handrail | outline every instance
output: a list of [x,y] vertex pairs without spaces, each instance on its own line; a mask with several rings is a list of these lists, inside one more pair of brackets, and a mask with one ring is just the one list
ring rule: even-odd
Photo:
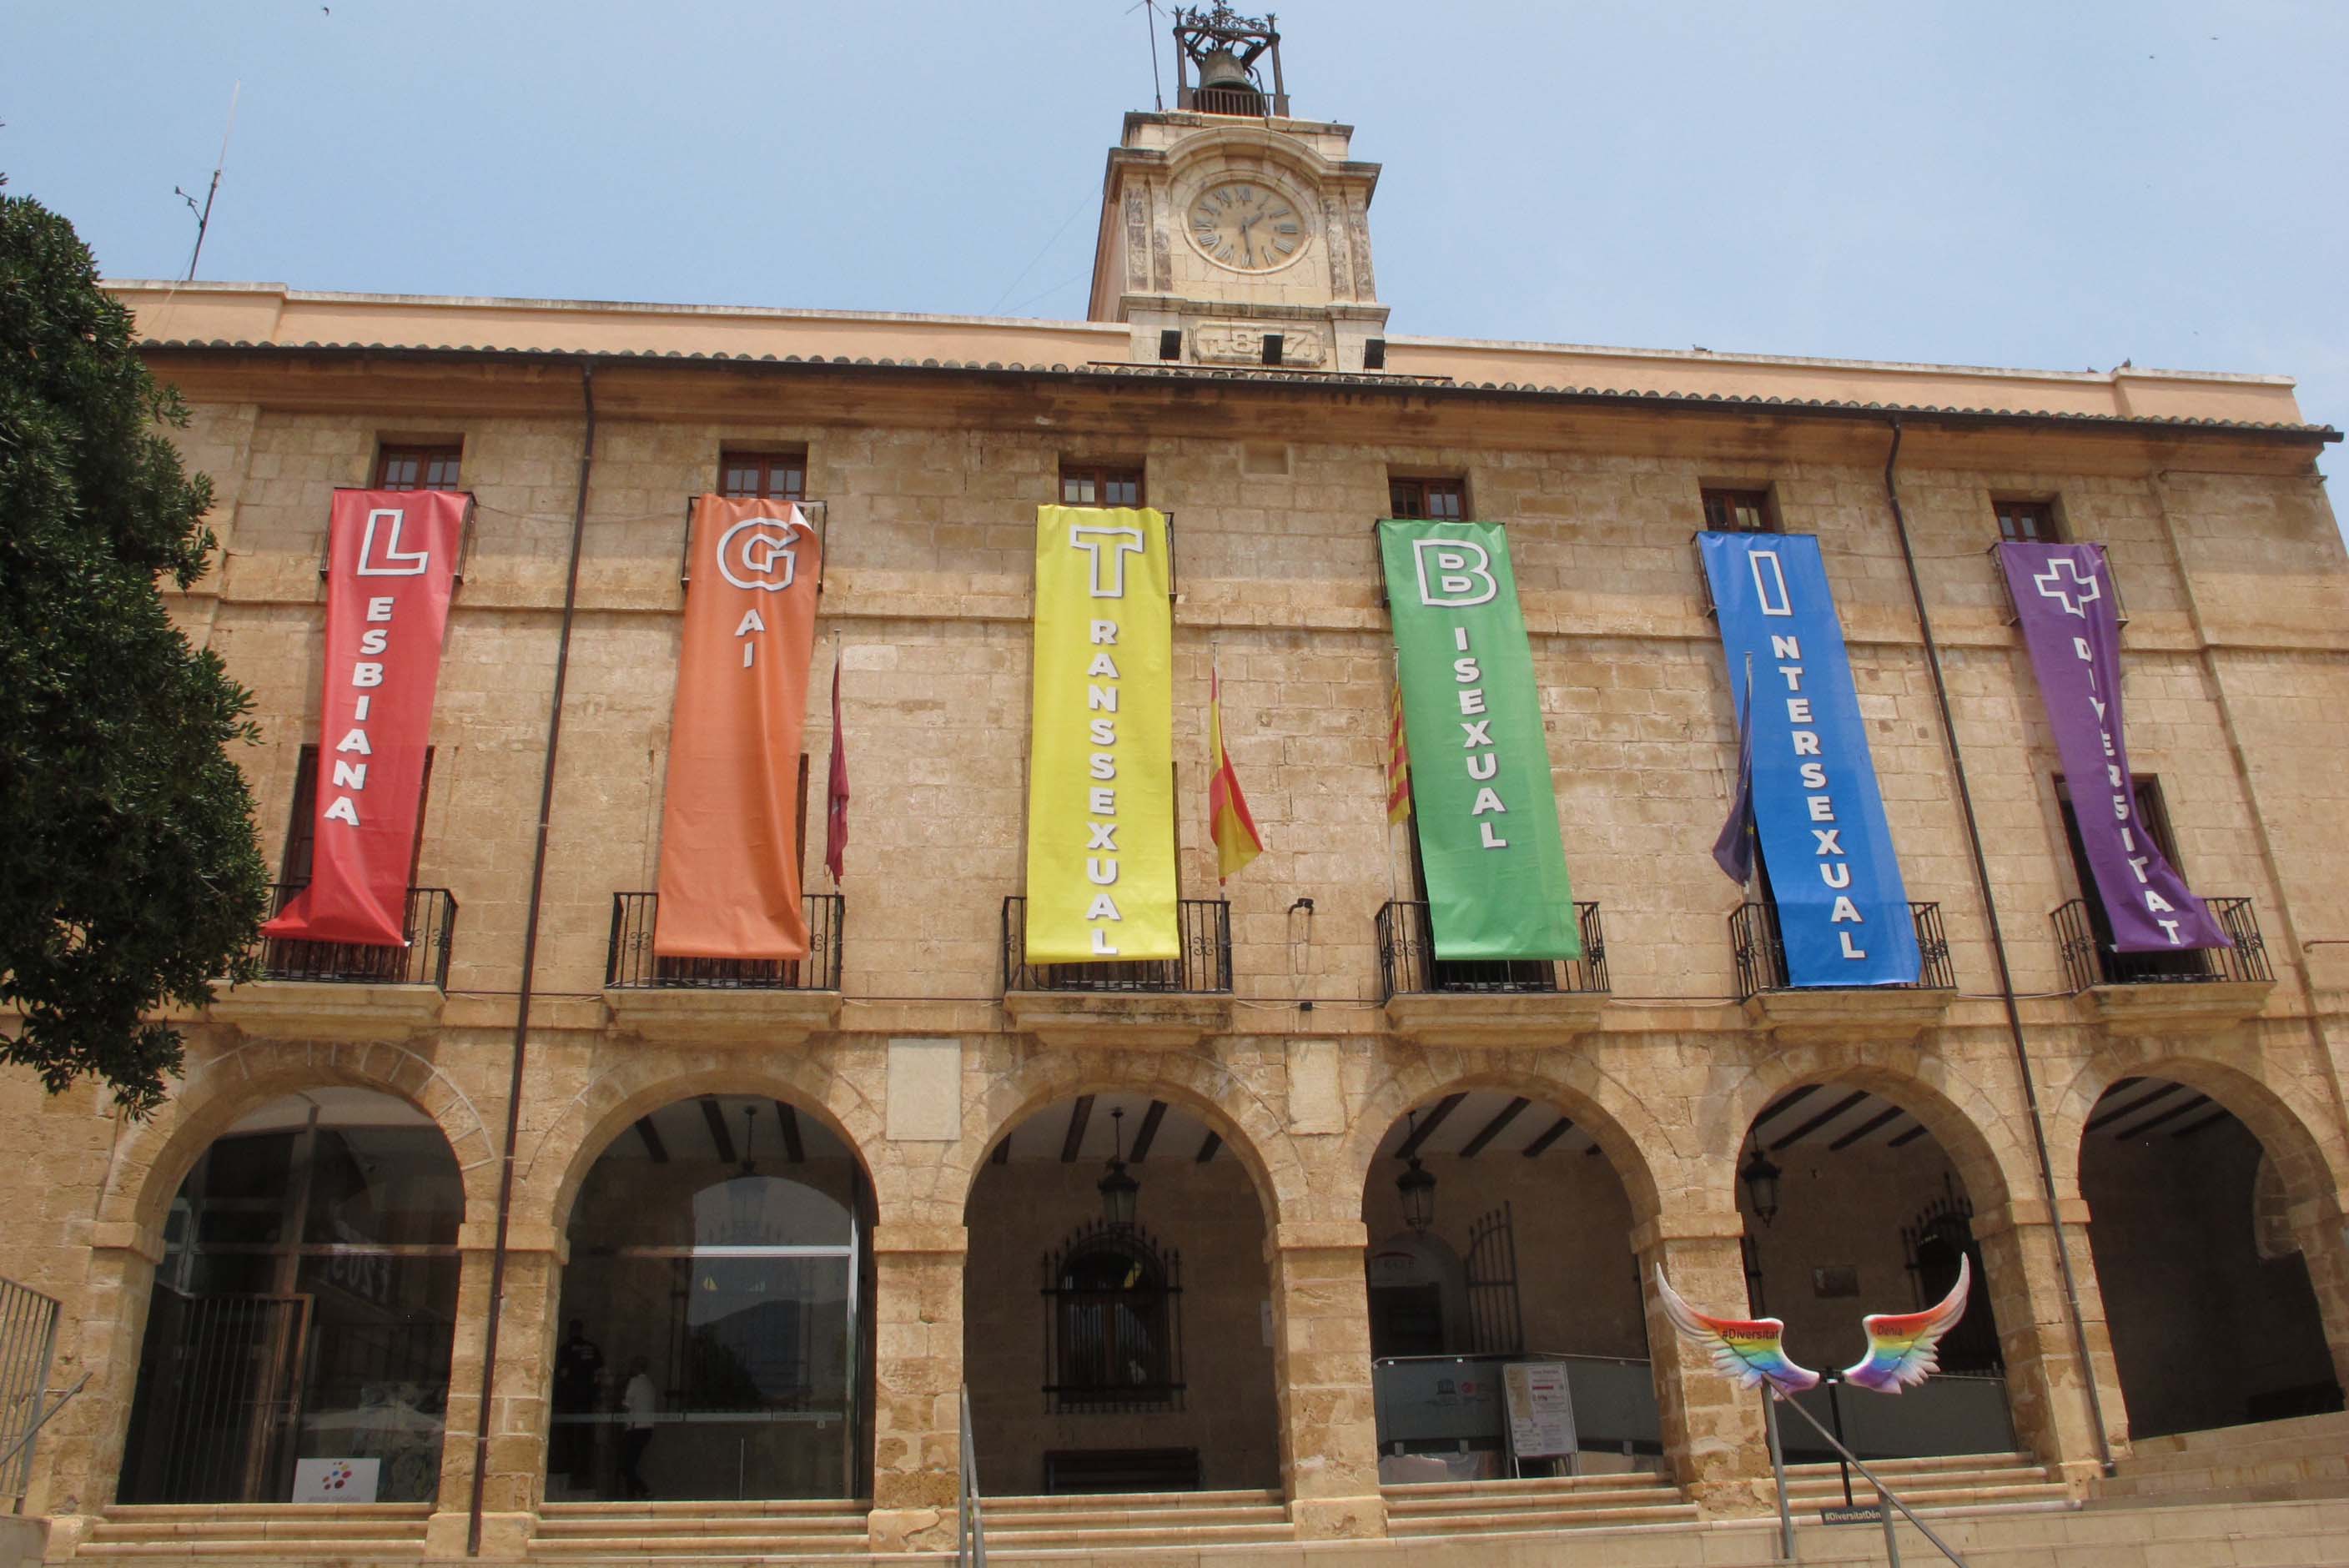
[[959,1389],[959,1438],[960,1456],[958,1474],[957,1559],[957,1568],[984,1568],[987,1560],[968,1385]]
[[[1964,1559],[1926,1524],[1907,1503],[1837,1439],[1818,1419],[1794,1399],[1772,1393],[1772,1405],[1783,1404],[1802,1417],[1836,1452],[1876,1490],[1880,1502],[1897,1510],[1951,1563],[1968,1568]],[[1882,1512],[1889,1563],[1895,1568],[1900,1563],[1897,1537],[1889,1511]],[[1787,1546],[1791,1548],[1791,1518],[1787,1515],[1785,1484],[1781,1467],[1779,1490],[1782,1526]],[[1775,1436],[1774,1422],[1771,1436]]]
[[13,1512],[21,1507],[29,1481],[32,1439],[50,1416],[79,1389],[80,1384],[44,1412],[44,1397],[52,1367],[61,1313],[60,1302],[14,1281],[0,1277],[0,1441],[7,1441],[5,1452],[0,1452],[0,1511]]

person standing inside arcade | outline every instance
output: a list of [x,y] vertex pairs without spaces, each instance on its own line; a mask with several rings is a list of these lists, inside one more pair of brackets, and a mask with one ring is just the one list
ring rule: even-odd
[[639,1467],[654,1434],[657,1400],[646,1357],[638,1357],[631,1360],[622,1404],[626,1418],[621,1451],[621,1483],[629,1501],[651,1498],[652,1491],[641,1476]]

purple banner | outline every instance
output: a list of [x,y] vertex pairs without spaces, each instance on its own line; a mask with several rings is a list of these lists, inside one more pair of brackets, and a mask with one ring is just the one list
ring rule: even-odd
[[2117,953],[2232,946],[2200,899],[2192,894],[2137,819],[2135,794],[2123,736],[2117,621],[2103,546],[2009,542],[1997,548],[2064,767],[2081,840]]

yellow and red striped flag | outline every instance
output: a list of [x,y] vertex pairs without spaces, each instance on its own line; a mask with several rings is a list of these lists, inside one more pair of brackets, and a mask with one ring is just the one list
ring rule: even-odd
[[1219,883],[1243,868],[1262,851],[1263,844],[1226,748],[1221,709],[1219,665],[1212,665],[1209,729],[1212,766],[1208,794],[1211,834],[1217,847]]
[[1391,824],[1401,822],[1410,816],[1412,810],[1409,755],[1404,726],[1402,691],[1398,681],[1391,686],[1391,725],[1387,756],[1388,820]]

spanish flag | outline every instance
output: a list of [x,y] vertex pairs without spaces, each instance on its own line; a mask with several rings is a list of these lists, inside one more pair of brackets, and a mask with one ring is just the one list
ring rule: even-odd
[[1404,724],[1402,690],[1398,682],[1392,686],[1391,707],[1391,725],[1387,756],[1388,818],[1390,824],[1401,823],[1412,814],[1409,756]]
[[1209,725],[1212,768],[1208,796],[1211,834],[1217,847],[1219,883],[1243,868],[1262,851],[1263,845],[1226,749],[1221,711],[1219,666],[1211,664]]

